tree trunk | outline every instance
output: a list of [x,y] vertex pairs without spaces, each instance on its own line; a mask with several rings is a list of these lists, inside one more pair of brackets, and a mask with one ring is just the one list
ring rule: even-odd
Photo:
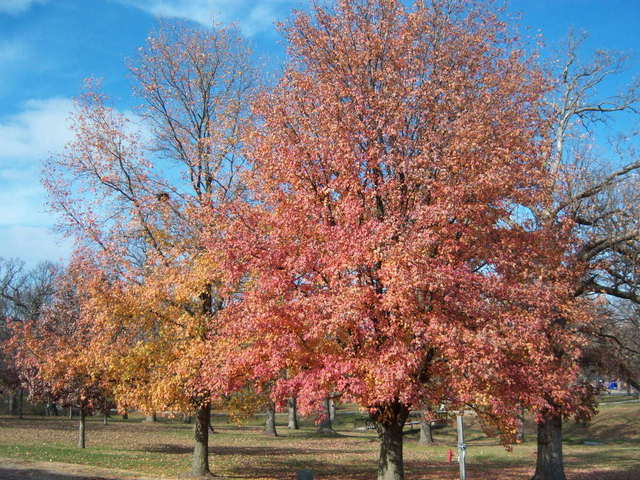
[[194,427],[194,438],[195,442],[192,461],[192,474],[195,476],[203,476],[210,473],[208,455],[208,448],[210,413],[210,404],[200,405],[196,412],[196,421]]
[[11,392],[8,399],[8,411],[9,415],[15,415],[17,409],[16,394],[15,392]]
[[317,429],[317,433],[326,434],[335,434],[332,424],[330,410],[330,399],[328,396],[323,399],[323,406],[322,419]]
[[86,444],[85,440],[86,434],[86,414],[85,409],[81,407],[80,410],[79,431],[78,442],[78,448],[84,449]]
[[376,422],[376,428],[380,441],[380,445],[377,480],[404,480],[403,449],[403,427],[409,412],[408,408],[404,405],[398,402],[379,408],[375,414],[370,414],[371,418]]
[[144,422],[151,423],[155,423],[157,419],[156,417],[156,413],[154,411],[152,414],[148,415],[145,416],[145,418]]
[[73,407],[69,407],[68,410],[68,418],[71,419],[73,418]]
[[330,399],[329,402],[329,417],[332,424],[335,422],[336,409],[336,405],[334,399]]
[[299,428],[297,414],[297,401],[295,397],[288,398],[288,428],[297,430]]
[[122,415],[122,420],[128,420],[129,416],[128,417],[128,412],[125,411]]
[[275,406],[273,402],[269,401],[267,408],[266,415],[265,429],[264,433],[273,436],[277,436],[277,433],[275,419]]
[[562,419],[560,415],[545,413],[541,421],[537,426],[537,447],[538,445],[537,456],[536,470],[532,480],[566,480],[563,463],[562,444]]
[[23,401],[24,393],[22,389],[20,387],[19,392],[19,396],[18,411],[18,415],[21,420],[23,417]]
[[106,425],[108,424],[108,412],[104,411],[106,412],[103,412],[103,424]]
[[434,443],[431,424],[431,421],[422,418],[420,425],[420,431],[419,444],[432,444]]
[[516,442],[521,443],[525,442],[525,416],[524,409],[518,416],[518,422],[516,436]]

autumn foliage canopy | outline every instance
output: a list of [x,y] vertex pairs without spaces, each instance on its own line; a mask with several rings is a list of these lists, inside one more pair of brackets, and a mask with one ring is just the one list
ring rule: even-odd
[[52,208],[61,214],[63,227],[77,240],[76,267],[84,272],[76,287],[82,341],[93,346],[93,368],[121,406],[197,413],[195,474],[208,472],[207,435],[211,402],[244,390],[280,404],[294,396],[303,412],[316,412],[329,394],[367,409],[382,439],[379,479],[402,479],[402,428],[410,412],[445,404],[452,410],[474,409],[486,424],[497,426],[506,444],[514,439],[517,414],[524,408],[541,411],[573,403],[570,387],[576,379],[580,341],[565,325],[590,321],[586,304],[574,297],[576,280],[584,273],[572,257],[572,223],[560,214],[541,228],[530,213],[553,202],[553,182],[547,177],[552,125],[544,99],[551,85],[505,24],[485,7],[466,2],[417,2],[410,8],[398,0],[339,0],[333,9],[315,6],[311,14],[299,13],[283,28],[289,42],[289,62],[277,85],[256,95],[248,55],[230,28],[210,32],[164,29],[151,39],[132,68],[141,105],[134,120],[112,108],[93,82],[73,114],[75,138],[64,154],[49,161],[46,182]]
[[562,245],[567,239],[562,228],[535,232],[526,221],[526,207],[548,201],[543,159],[549,147],[542,98],[547,87],[539,70],[516,46],[506,27],[490,14],[462,6],[446,12],[440,2],[407,10],[400,1],[340,2],[334,12],[318,7],[313,17],[300,13],[286,29],[291,60],[280,83],[256,102],[255,111],[262,120],[246,140],[252,167],[246,178],[254,197],[248,202],[232,204],[229,217],[236,219],[227,238],[227,271],[236,279],[247,278],[240,301],[224,310],[232,336],[241,339],[239,355],[258,379],[275,381],[275,397],[297,396],[303,409],[314,409],[328,392],[336,392],[366,408],[379,423],[404,421],[408,409],[445,402],[453,406],[469,405],[499,424],[507,436],[512,432],[516,406],[541,406],[540,391],[551,382],[558,386],[557,396],[575,373],[568,354],[564,368],[552,362],[550,335],[576,353],[574,340],[556,328],[559,317],[580,315],[580,306],[573,302],[568,285],[573,274],[563,270]]

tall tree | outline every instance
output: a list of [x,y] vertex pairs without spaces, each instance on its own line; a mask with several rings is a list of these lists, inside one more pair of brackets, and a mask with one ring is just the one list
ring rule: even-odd
[[379,480],[403,479],[402,428],[411,409],[447,398],[455,409],[470,405],[499,425],[507,437],[514,431],[519,405],[541,405],[543,380],[568,381],[576,376],[575,355],[567,354],[561,365],[548,361],[552,335],[568,351],[576,351],[576,340],[557,326],[557,316],[582,317],[582,307],[568,292],[574,274],[563,268],[564,250],[549,249],[547,245],[565,245],[564,230],[533,232],[521,214],[523,206],[546,202],[547,184],[543,176],[548,130],[541,107],[546,82],[489,8],[448,1],[418,2],[410,9],[395,0],[340,0],[334,10],[314,6],[313,17],[300,12],[286,29],[291,59],[282,81],[255,104],[261,121],[248,142],[247,154],[253,163],[248,182],[255,194],[251,201],[236,204],[230,214],[235,223],[225,238],[231,248],[226,271],[236,279],[248,278],[241,301],[232,303],[224,314],[243,348],[233,359],[255,365],[255,375],[275,381],[274,396],[278,401],[296,395],[302,410],[315,410],[327,392],[335,392],[367,409],[380,437]]
[[[571,226],[576,242],[569,246],[570,263],[583,273],[576,277],[572,288],[575,298],[591,298],[604,295],[622,302],[640,302],[637,262],[640,257],[640,185],[637,174],[640,168],[640,162],[633,148],[633,140],[627,135],[620,135],[612,141],[609,153],[596,145],[606,141],[594,126],[607,124],[612,115],[635,114],[640,104],[640,92],[636,84],[621,92],[606,96],[601,92],[608,80],[623,71],[625,60],[622,55],[598,50],[591,63],[580,62],[578,52],[583,37],[572,36],[568,40],[566,62],[559,62],[560,68],[556,73],[556,84],[549,101],[553,118],[554,148],[550,150],[545,166],[552,180],[551,199],[545,208],[531,209],[537,229],[550,229]],[[565,480],[562,454],[562,417],[572,412],[585,414],[594,401],[593,395],[582,396],[585,390],[575,389],[577,396],[552,403],[552,408],[538,412],[538,455],[534,480]],[[564,328],[580,330],[589,346],[580,361],[588,371],[598,367],[601,372],[611,371],[613,357],[621,361],[620,353],[629,352],[629,346],[622,345],[617,336],[620,330],[612,329],[605,310],[601,310],[595,321],[587,327],[578,327],[565,318]],[[567,352],[557,345],[555,355],[559,358]],[[623,362],[617,361],[617,370],[625,370]]]
[[163,26],[148,42],[130,68],[136,83],[135,92],[141,103],[135,122],[108,106],[106,98],[92,87],[79,101],[73,117],[75,136],[64,154],[50,160],[44,181],[49,191],[51,207],[62,215],[62,226],[90,253],[84,256],[100,272],[88,286],[105,342],[103,349],[115,342],[121,347],[105,357],[111,359],[118,384],[116,392],[127,406],[137,405],[150,411],[168,408],[196,413],[193,474],[209,474],[207,427],[211,400],[215,393],[203,384],[201,364],[211,337],[215,337],[214,317],[224,304],[211,271],[216,269],[212,259],[202,252],[198,238],[202,229],[214,221],[206,213],[243,192],[237,176],[242,166],[240,130],[248,118],[247,100],[255,84],[255,73],[249,62],[249,53],[238,33],[230,28],[195,29],[179,24]]

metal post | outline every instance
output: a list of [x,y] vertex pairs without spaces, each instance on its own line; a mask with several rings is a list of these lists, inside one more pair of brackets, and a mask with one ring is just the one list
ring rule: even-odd
[[463,417],[462,413],[457,413],[457,424],[458,446],[458,457],[460,473],[460,480],[466,480],[465,462],[466,446],[464,442],[464,430]]

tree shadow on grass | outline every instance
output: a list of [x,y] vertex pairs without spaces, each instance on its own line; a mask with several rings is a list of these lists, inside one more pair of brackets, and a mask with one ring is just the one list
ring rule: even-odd
[[602,470],[590,472],[577,473],[571,476],[572,480],[636,480],[640,478],[640,468],[624,471],[617,470],[615,471],[602,471]]
[[[376,476],[376,463],[374,459],[368,462],[339,466],[312,460],[294,463],[286,459],[282,459],[282,461],[265,463],[254,465],[249,469],[240,467],[233,469],[227,478],[244,478],[251,479],[274,478],[280,479],[293,478],[296,472],[303,469],[312,470],[318,478],[338,480],[370,480]],[[457,478],[458,472],[458,465],[444,462],[408,461],[405,464],[405,471],[407,478],[414,480],[437,480]],[[469,466],[468,471],[473,478],[485,480],[521,480],[528,477],[522,468],[506,468],[502,466]],[[589,478],[579,480],[597,480]],[[616,478],[612,480],[620,480]]]
[[5,480],[118,480],[118,477],[89,476],[78,474],[51,472],[51,470],[30,468],[8,468],[0,467],[0,479]]
[[36,418],[31,417],[22,419],[14,418],[0,418],[0,428],[24,429],[33,430],[47,430],[68,431],[77,429],[78,425],[78,418],[71,419],[59,417],[48,417]]
[[139,450],[149,453],[174,454],[185,454],[193,452],[193,446],[189,447],[184,445],[168,444],[158,444],[154,445],[148,445]]
[[[340,454],[365,453],[366,450],[349,449],[349,450],[305,448],[288,447],[284,446],[280,447],[260,446],[222,446],[216,445],[209,447],[209,452],[213,455],[217,456],[234,455],[271,457],[274,456],[280,456],[285,457],[297,455]],[[193,452],[193,446],[177,444],[157,444],[146,446],[140,450],[149,453],[174,454],[188,454]]]

